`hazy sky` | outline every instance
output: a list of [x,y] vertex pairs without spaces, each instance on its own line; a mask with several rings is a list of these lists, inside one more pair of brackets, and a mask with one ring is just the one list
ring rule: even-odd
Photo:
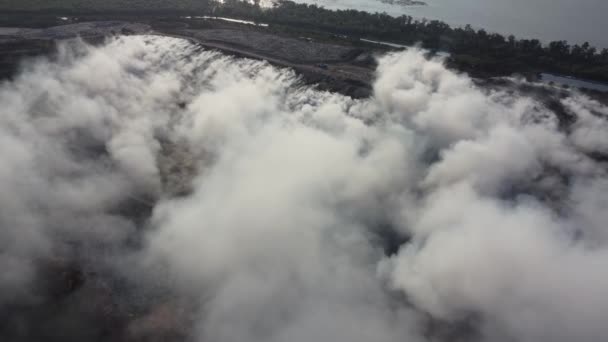
[[608,12],[608,1],[600,0],[507,0],[424,0],[430,5],[418,7],[407,7],[384,4],[377,0],[297,0],[303,2],[316,3],[329,8],[354,8],[367,11],[385,11],[391,14],[410,14],[416,16],[441,19],[449,23],[458,25],[471,24],[475,26],[502,33],[512,33],[519,37],[534,38],[545,40],[559,40],[563,39],[573,42],[581,43],[587,41],[599,47],[608,47],[608,37],[605,33],[608,26],[605,19]]

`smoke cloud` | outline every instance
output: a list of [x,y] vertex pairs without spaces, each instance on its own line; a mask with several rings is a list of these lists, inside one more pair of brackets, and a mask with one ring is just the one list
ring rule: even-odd
[[16,79],[0,86],[0,314],[10,318],[0,332],[11,340],[27,340],[33,336],[65,341],[98,338],[110,340],[281,341],[523,341],[605,341],[604,321],[608,313],[608,177],[606,170],[608,107],[575,90],[555,100],[575,120],[565,129],[558,115],[540,100],[512,92],[479,88],[467,77],[446,69],[441,59],[429,59],[416,48],[380,57],[373,97],[359,101],[304,85],[293,71],[276,68],[264,62],[233,58],[200,48],[184,40],[152,36],[113,38],[97,48],[76,40],[63,44],[54,57],[28,62]]

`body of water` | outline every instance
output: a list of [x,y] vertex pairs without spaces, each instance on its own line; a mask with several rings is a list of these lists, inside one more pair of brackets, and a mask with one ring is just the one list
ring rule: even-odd
[[405,6],[383,3],[379,0],[295,0],[301,2],[312,3],[332,9],[344,9],[349,8],[372,12],[386,12],[392,15],[408,14],[418,18],[422,17],[441,20],[453,25],[461,26],[470,24],[476,28],[483,28],[489,31],[504,34],[512,34],[521,38],[538,38],[545,42],[553,40],[567,40],[572,43],[582,43],[586,41],[599,48],[608,47],[608,22],[606,18],[608,14],[608,0],[426,0],[428,6]]
[[404,45],[391,43],[387,42],[373,40],[365,39],[360,39],[360,41],[376,44],[388,46],[395,48],[408,48],[408,46]]
[[218,20],[237,23],[251,25],[264,27],[268,27],[269,25],[265,23],[258,23],[251,21],[223,17],[207,16],[187,16],[182,18],[187,19],[197,19],[214,20]]
[[553,74],[547,73],[541,73],[541,81],[548,83],[553,83],[561,85],[566,85],[570,87],[578,88],[595,90],[604,92],[608,92],[608,84],[604,83],[596,82],[588,80]]

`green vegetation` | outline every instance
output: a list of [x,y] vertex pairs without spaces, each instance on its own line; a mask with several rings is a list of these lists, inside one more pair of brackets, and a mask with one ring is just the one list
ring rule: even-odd
[[204,14],[231,17],[267,23],[276,29],[295,30],[317,33],[322,32],[356,38],[360,37],[402,44],[420,44],[431,51],[445,51],[451,53],[450,63],[455,67],[475,73],[491,75],[506,75],[515,72],[543,71],[566,74],[601,81],[608,81],[608,49],[598,50],[587,43],[572,46],[564,41],[556,41],[544,45],[537,39],[522,39],[473,29],[469,26],[455,28],[436,20],[419,20],[407,15],[395,17],[382,13],[370,13],[353,10],[330,10],[313,5],[299,4],[285,0],[279,0],[273,8],[260,8],[255,1],[251,3],[234,0],[227,0],[222,4],[200,0],[6,0],[0,2],[0,10],[61,10],[66,13],[113,11],[135,11],[141,15],[162,12],[165,17],[173,13],[184,11],[193,14]]

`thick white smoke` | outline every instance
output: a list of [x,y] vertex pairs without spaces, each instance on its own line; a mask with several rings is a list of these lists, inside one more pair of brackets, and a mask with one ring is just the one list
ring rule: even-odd
[[[184,40],[151,36],[119,37],[96,49],[78,41],[63,45],[55,59],[30,63],[15,81],[0,85],[0,270],[0,304],[31,299],[37,273],[46,260],[65,257],[76,244],[87,263],[108,262],[117,273],[135,273],[147,283],[160,284],[175,297],[189,300],[191,336],[200,341],[431,341],[479,339],[483,341],[604,341],[608,336],[602,327],[608,311],[608,180],[605,162],[608,107],[576,92],[559,101],[568,113],[578,118],[566,129],[560,128],[558,116],[536,99],[477,88],[469,78],[446,69],[441,60],[429,60],[416,48],[380,58],[372,99],[355,100],[302,85],[292,71],[274,68],[267,63],[233,58],[200,49]],[[124,212],[124,204],[133,202],[154,207],[144,221]],[[125,254],[134,236],[144,236],[143,247]],[[131,333],[145,325],[135,319]]]

